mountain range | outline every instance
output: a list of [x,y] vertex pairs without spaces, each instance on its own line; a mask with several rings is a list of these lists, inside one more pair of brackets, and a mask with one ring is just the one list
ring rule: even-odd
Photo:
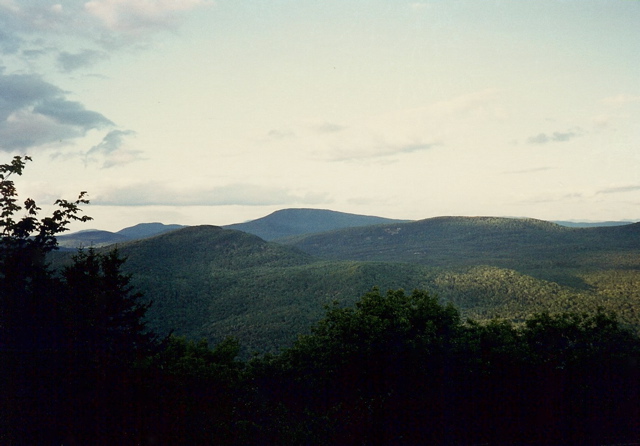
[[[409,222],[410,220],[393,219],[374,216],[368,216],[327,210],[303,208],[295,208],[276,211],[264,217],[249,221],[221,226],[226,229],[233,229],[259,236],[266,241],[281,240],[302,235],[319,233],[348,228]],[[113,232],[95,229],[85,230],[58,236],[59,246],[64,249],[73,249],[81,247],[101,247],[149,237],[166,232],[186,227],[176,224],[142,223]],[[632,223],[627,221],[581,222],[572,221],[555,221],[558,225],[577,228],[609,226],[622,226]]]
[[134,226],[125,228],[116,232],[91,229],[68,234],[60,235],[57,237],[59,247],[65,249],[73,249],[83,247],[101,247],[121,243],[132,240],[142,239],[173,230],[184,228],[186,226],[174,224],[166,225],[162,223],[153,222],[155,223],[141,223]]
[[[345,228],[381,224],[406,222],[406,220],[389,219],[380,217],[359,215],[328,210],[308,209],[285,209],[273,213],[267,216],[251,221],[223,226],[227,229],[233,229],[256,235],[268,241],[286,237],[312,233],[316,233]],[[72,249],[82,247],[101,247],[133,240],[142,239],[177,229],[185,228],[184,225],[157,223],[143,223],[114,232],[92,229],[59,236],[58,243],[61,248]]]
[[[452,302],[466,316],[481,320],[499,317],[517,321],[539,311],[591,311],[598,307],[617,312],[624,324],[640,328],[640,224],[577,228],[539,220],[486,217],[441,217],[415,221],[390,220],[318,210],[283,210],[239,227],[247,231],[213,226],[171,227],[163,225],[140,226],[114,233],[129,240],[118,241],[118,248],[128,259],[124,268],[133,275],[133,284],[155,303],[148,312],[150,326],[163,333],[170,331],[196,339],[205,338],[215,343],[230,335],[240,339],[245,354],[274,351],[289,344],[323,315],[325,306],[336,300],[342,305],[348,305],[374,286],[381,288],[423,288],[437,294],[443,302]],[[273,241],[249,234],[249,230],[260,233]],[[58,253],[58,262],[63,262],[68,253]]]

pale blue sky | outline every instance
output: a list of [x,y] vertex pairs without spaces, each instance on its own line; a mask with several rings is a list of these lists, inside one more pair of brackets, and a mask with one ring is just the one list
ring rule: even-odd
[[60,197],[71,198],[80,190],[88,190],[92,201],[86,212],[96,219],[88,226],[114,230],[147,220],[187,224],[226,224],[257,218],[284,207],[312,207],[395,218],[418,219],[444,215],[524,216],[552,220],[639,220],[640,210],[640,2],[612,0],[592,1],[376,1],[106,0],[80,1],[0,0],[0,155],[7,161],[12,155],[27,153],[35,159],[20,181],[21,191],[44,205]]

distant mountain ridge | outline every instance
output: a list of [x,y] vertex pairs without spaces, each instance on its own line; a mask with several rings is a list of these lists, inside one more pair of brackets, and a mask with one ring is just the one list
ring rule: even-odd
[[592,222],[570,221],[555,221],[553,222],[563,226],[570,227],[592,227],[615,226],[621,226],[631,224],[636,222],[634,221],[610,221]]
[[[640,223],[621,226],[589,228],[570,228],[543,220],[484,217],[438,217],[418,221],[346,228],[320,233],[301,235],[270,242],[249,233],[213,226],[193,226],[119,244],[120,252],[128,258],[124,269],[133,275],[133,285],[154,302],[148,314],[150,325],[162,333],[170,331],[195,339],[206,338],[215,343],[227,336],[240,338],[245,353],[275,351],[291,342],[322,316],[324,306],[336,300],[349,304],[376,285],[382,290],[425,288],[459,307],[465,316],[480,319],[500,317],[519,321],[536,311],[590,311],[600,306],[619,312],[624,322],[640,328]],[[70,257],[70,253],[59,252],[57,266]]]
[[185,227],[184,225],[171,224],[167,225],[155,222],[153,223],[142,223],[113,232],[101,230],[85,230],[69,234],[57,236],[59,248],[70,249],[93,247],[97,248],[107,246],[118,243],[123,243],[128,241],[146,238]]
[[[334,231],[344,229],[379,225],[409,223],[411,220],[394,219],[375,216],[354,214],[322,209],[302,208],[290,208],[276,211],[266,216],[250,221],[221,226],[222,228],[237,230],[255,235],[267,241],[280,241],[288,244],[290,239],[302,236]],[[64,249],[74,249],[80,247],[102,247],[118,243],[150,237],[169,231],[184,228],[186,225],[154,223],[142,223],[114,232],[94,229],[90,230],[84,230],[69,234],[65,234],[58,237],[59,246]],[[556,221],[552,222],[564,227],[578,228],[612,226],[623,226],[633,223],[620,221],[590,222]]]
[[484,264],[512,268],[516,265],[537,264],[541,261],[563,262],[580,254],[592,255],[596,252],[601,254],[613,250],[640,250],[640,223],[623,225],[582,228],[571,228],[543,220],[488,217],[436,217],[417,221],[400,224],[345,229],[318,234],[312,234],[288,239],[284,242],[312,255],[333,260],[407,262],[443,266],[451,264]]
[[301,208],[280,210],[261,218],[243,223],[222,226],[226,229],[238,230],[259,236],[263,239],[269,241],[305,234],[320,233],[345,228],[407,222],[409,220],[402,220],[346,213],[328,210]]

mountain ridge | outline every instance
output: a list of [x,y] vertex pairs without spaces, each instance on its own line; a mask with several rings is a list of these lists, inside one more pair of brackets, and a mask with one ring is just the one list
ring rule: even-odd
[[490,265],[512,268],[514,263],[526,263],[533,266],[538,263],[561,262],[585,250],[603,252],[613,249],[640,249],[640,222],[627,225],[583,228],[573,228],[542,220],[493,217],[435,217],[408,223],[344,229],[318,234],[311,234],[288,239],[284,243],[298,248],[312,255],[331,260],[376,261],[389,261],[417,263],[445,266],[454,263],[475,264],[480,261]]
[[[464,217],[442,216],[419,220],[405,220],[366,215],[347,213],[324,209],[300,208],[289,208],[279,210],[260,218],[241,223],[237,223],[220,226],[226,229],[234,229],[256,235],[268,241],[278,241],[286,243],[301,236],[316,234],[350,228],[390,224],[399,224],[441,218],[467,218],[525,220],[535,221],[538,219],[529,219],[505,217]],[[130,240],[140,239],[153,236],[157,234],[186,227],[185,225],[152,222],[150,223],[140,223],[114,232],[96,229],[83,230],[58,236],[59,246],[64,249],[71,249],[90,246],[101,247]],[[625,226],[634,223],[621,221],[593,222],[547,221],[568,228],[577,228],[613,226]]]
[[409,221],[380,217],[347,213],[323,209],[299,208],[291,208],[276,211],[264,217],[246,222],[222,226],[227,229],[234,229],[254,234],[268,241],[309,233],[319,233],[337,229],[384,224]]
[[67,234],[62,234],[57,237],[59,247],[65,249],[72,249],[88,247],[98,248],[128,241],[146,238],[185,227],[184,225],[171,224],[167,225],[162,223],[155,222],[151,223],[140,223],[133,226],[124,228],[116,232],[94,229],[84,230]]
[[539,311],[591,311],[600,306],[619,312],[624,323],[640,328],[640,224],[597,228],[568,228],[543,220],[487,217],[438,217],[412,222],[343,229],[298,237],[284,243],[269,241],[245,232],[210,225],[192,226],[139,240],[124,242],[117,247],[127,259],[125,271],[132,274],[133,285],[155,302],[148,312],[150,325],[162,333],[170,331],[195,339],[205,338],[217,343],[227,336],[239,337],[246,356],[252,351],[273,352],[290,344],[322,316],[324,307],[336,300],[348,305],[375,285],[383,289],[427,289],[457,306],[464,316],[484,320],[496,317],[519,320]]

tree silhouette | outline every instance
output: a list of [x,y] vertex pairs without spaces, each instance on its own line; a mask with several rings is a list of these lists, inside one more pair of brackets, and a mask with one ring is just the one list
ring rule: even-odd
[[11,163],[0,165],[0,356],[1,368],[0,444],[39,444],[62,443],[66,439],[84,444],[119,442],[136,430],[136,420],[130,412],[133,402],[126,394],[133,391],[136,383],[136,365],[156,352],[159,345],[155,335],[146,330],[144,316],[149,304],[140,302],[141,294],[134,292],[130,284],[130,277],[120,271],[123,263],[116,250],[103,255],[92,249],[79,252],[61,273],[52,271],[46,260],[46,255],[57,248],[56,235],[66,230],[72,221],[87,221],[92,218],[81,214],[80,206],[89,203],[83,191],[75,201],[58,200],[53,204],[57,207],[50,216],[39,218],[40,209],[32,199],[26,199],[21,206],[12,176],[21,175],[30,157],[15,156]]

